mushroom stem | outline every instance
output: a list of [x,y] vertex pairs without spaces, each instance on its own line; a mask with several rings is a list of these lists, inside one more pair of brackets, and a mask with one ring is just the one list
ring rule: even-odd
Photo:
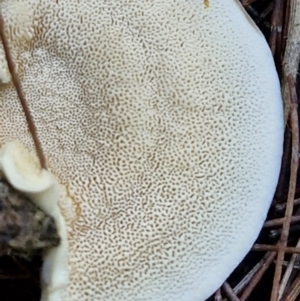
[[36,127],[28,106],[17,74],[15,68],[9,49],[7,40],[4,33],[4,22],[1,12],[0,14],[0,38],[1,38],[7,63],[9,70],[11,74],[13,85],[14,85],[18,95],[23,111],[25,115],[26,121],[28,125],[29,131],[32,137],[41,167],[42,169],[47,169],[46,164],[46,160],[42,148],[40,141],[38,137]]

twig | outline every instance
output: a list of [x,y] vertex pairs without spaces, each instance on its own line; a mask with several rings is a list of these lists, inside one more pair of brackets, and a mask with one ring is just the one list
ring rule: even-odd
[[[263,227],[265,228],[269,228],[283,225],[285,218],[277,218],[279,219],[270,220],[265,222]],[[293,223],[300,222],[300,216],[292,216],[291,219],[291,223]]]
[[[279,290],[279,295],[278,299],[281,300],[282,297],[288,282],[291,274],[294,268],[295,262],[297,258],[298,255],[297,254],[293,254],[286,269],[283,277],[281,283]],[[298,248],[300,248],[300,239],[299,239],[296,246]]]
[[254,277],[253,278],[243,293],[240,298],[240,301],[246,301],[249,297],[252,292],[263,276],[266,271],[269,267],[271,263],[272,263],[276,256],[276,252],[269,252],[266,257],[263,258],[261,267]]
[[240,301],[240,300],[236,295],[230,285],[226,282],[222,285],[222,288],[229,299],[229,300],[234,301]]
[[268,245],[260,244],[256,244],[252,246],[252,251],[274,251],[278,252],[281,250],[283,250],[284,253],[293,253],[300,254],[300,248],[298,247],[281,247],[278,245]]
[[[286,206],[286,196],[285,187],[286,187],[288,183],[286,183],[287,181],[288,176],[287,176],[289,168],[290,162],[290,153],[291,139],[291,135],[290,130],[286,128],[284,138],[283,155],[281,165],[281,169],[277,187],[276,190],[275,196],[276,202],[272,204],[275,206],[275,210],[285,210]],[[277,209],[277,207],[279,208],[281,209]]]
[[221,290],[220,287],[216,292],[214,296],[214,301],[222,301],[222,297]]
[[270,24],[266,21],[264,20],[264,16],[258,13],[252,6],[253,5],[248,5],[244,7],[255,22],[257,25],[262,24],[264,29],[270,30]]
[[266,18],[266,16],[270,14],[272,12],[273,8],[273,3],[270,3],[267,7],[267,9],[266,7],[262,13],[261,12],[260,18]]
[[[286,203],[282,204],[277,204],[276,203],[275,210],[280,211],[285,209],[286,207]],[[300,199],[295,199],[294,202],[293,206],[294,204],[294,206],[299,205],[300,205]]]
[[265,264],[268,259],[270,255],[270,253],[266,253],[262,259],[249,271],[246,275],[233,289],[233,290],[237,295],[241,293],[252,280],[255,276]]
[[271,30],[269,42],[270,48],[274,57],[275,57],[276,52],[279,53],[281,45],[282,39],[282,30],[283,18],[284,4],[284,0],[275,0],[274,3],[273,11],[271,21]]
[[284,17],[286,21],[283,27],[283,37],[282,52],[281,56],[284,57],[284,56],[286,49],[286,45],[290,23],[289,20],[290,22],[291,5],[291,0],[286,0],[286,8],[285,15]]
[[291,286],[291,290],[290,291],[284,300],[285,301],[295,301],[299,295],[300,293],[300,276],[298,276],[293,282]]
[[287,115],[290,111],[291,101],[292,98],[290,94],[290,86],[287,79],[287,75],[291,75],[295,80],[297,76],[297,72],[299,64],[300,56],[300,0],[290,0],[290,7],[286,8],[289,10],[289,23],[287,31],[288,31],[288,36],[286,42],[285,52],[284,57],[282,64],[284,77],[283,78],[283,96],[285,107],[285,118]]
[[[282,228],[277,228],[279,229],[274,229],[269,232],[269,238],[275,239],[281,236],[282,230]],[[291,235],[293,233],[299,233],[300,229],[300,225],[291,225],[289,231],[289,235]]]
[[4,22],[2,16],[0,12],[0,38],[1,38],[5,54],[8,67],[11,74],[12,80],[18,95],[26,120],[28,125],[29,131],[32,137],[41,166],[42,168],[46,169],[46,162],[41,145],[40,141],[39,141],[36,128],[28,106],[18,78],[12,58],[10,52],[7,40],[4,33]]
[[298,168],[299,162],[299,134],[297,104],[297,97],[295,87],[295,80],[291,75],[287,75],[287,81],[289,85],[291,98],[291,104],[290,119],[292,135],[292,150],[291,165],[290,180],[288,196],[284,222],[280,240],[278,244],[279,248],[276,265],[271,297],[271,301],[277,301],[278,299],[279,285],[281,277],[282,272],[282,268],[284,257],[284,252],[287,244],[287,240],[289,233],[291,218],[293,210],[293,206],[296,187],[297,175]]
[[[287,205],[286,208],[286,222],[284,223],[281,238],[281,245],[286,242],[289,230],[289,220],[291,216],[293,208],[296,181],[299,158],[299,135],[297,107],[297,98],[295,86],[295,81],[300,55],[299,19],[300,9],[300,0],[288,1],[287,14],[289,17],[288,30],[286,27],[284,32],[288,32],[288,37],[285,51],[283,67],[283,97],[284,99],[286,112],[290,112],[290,123],[292,135],[292,151],[290,180]],[[279,294],[279,284],[281,276],[284,253],[282,249],[278,254],[271,298],[271,301],[275,301],[278,300]],[[284,278],[280,290],[281,295],[288,279]]]

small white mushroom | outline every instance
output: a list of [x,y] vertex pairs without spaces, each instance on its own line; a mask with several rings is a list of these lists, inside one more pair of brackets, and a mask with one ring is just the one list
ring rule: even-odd
[[[94,300],[117,301],[203,301],[218,288],[250,249],[261,228],[274,193],[280,168],[283,138],[283,111],[279,84],[272,57],[264,38],[236,0],[150,0],[130,1],[84,0],[6,0],[0,2],[10,45],[50,169],[61,184],[57,198],[64,221],[56,213],[62,232],[63,246],[45,255],[43,271],[43,301],[89,301]],[[0,140],[2,144],[16,138],[29,148],[34,149],[13,85],[6,85],[0,91]],[[24,189],[22,169],[12,164],[5,170],[6,159],[1,161],[3,170],[8,178],[12,168],[14,186]],[[70,272],[68,285],[67,267],[61,263],[67,251],[69,243],[68,265]],[[18,13],[24,4],[28,8],[22,18]],[[0,64],[0,76],[5,73],[5,62]],[[67,226],[68,235],[63,236],[64,222]],[[22,28],[22,34],[17,36],[15,28]],[[21,181],[15,180],[20,172]]]

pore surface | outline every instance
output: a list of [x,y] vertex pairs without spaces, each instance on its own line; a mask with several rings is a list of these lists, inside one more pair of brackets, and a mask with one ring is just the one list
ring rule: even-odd
[[[34,29],[34,34],[18,42],[13,30],[8,32],[24,90],[32,112],[50,169],[66,187],[71,203],[61,200],[60,205],[68,226],[70,279],[70,283],[60,300],[50,296],[48,300],[83,301],[99,300],[108,301],[202,301],[217,288],[244,256],[256,237],[263,222],[276,185],[280,162],[282,139],[282,109],[278,82],[270,53],[262,36],[247,19],[236,1],[211,0],[208,8],[200,1],[167,0],[119,1],[90,0],[80,1],[51,1],[47,0],[11,1],[1,1],[7,26],[18,27],[19,18],[14,17],[10,5],[27,3],[32,12],[32,24],[26,19],[30,34]],[[16,139],[33,148],[15,91],[10,84],[1,88],[0,142]]]

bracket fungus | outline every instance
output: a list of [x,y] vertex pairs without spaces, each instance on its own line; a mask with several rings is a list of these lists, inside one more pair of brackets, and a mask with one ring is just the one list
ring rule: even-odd
[[[50,172],[38,170],[29,162],[30,175],[26,174],[21,164],[27,164],[27,152],[22,150],[17,166],[11,156],[22,149],[18,143],[8,141],[17,140],[31,150],[35,150],[16,94],[10,80],[2,48],[0,52],[0,73],[2,85],[0,93],[0,143],[12,150],[1,157],[2,172],[15,187],[35,196],[36,202],[53,215],[58,222],[62,244],[46,253],[42,274],[42,301],[89,301],[94,300],[117,301],[203,301],[219,287],[250,249],[263,224],[277,184],[281,160],[283,139],[283,110],[279,83],[272,57],[264,38],[236,0],[138,0],[83,0],[1,0],[0,5],[5,25],[4,29],[26,98],[34,119]],[[45,177],[38,181],[40,171]],[[41,184],[29,186],[34,180]]]

